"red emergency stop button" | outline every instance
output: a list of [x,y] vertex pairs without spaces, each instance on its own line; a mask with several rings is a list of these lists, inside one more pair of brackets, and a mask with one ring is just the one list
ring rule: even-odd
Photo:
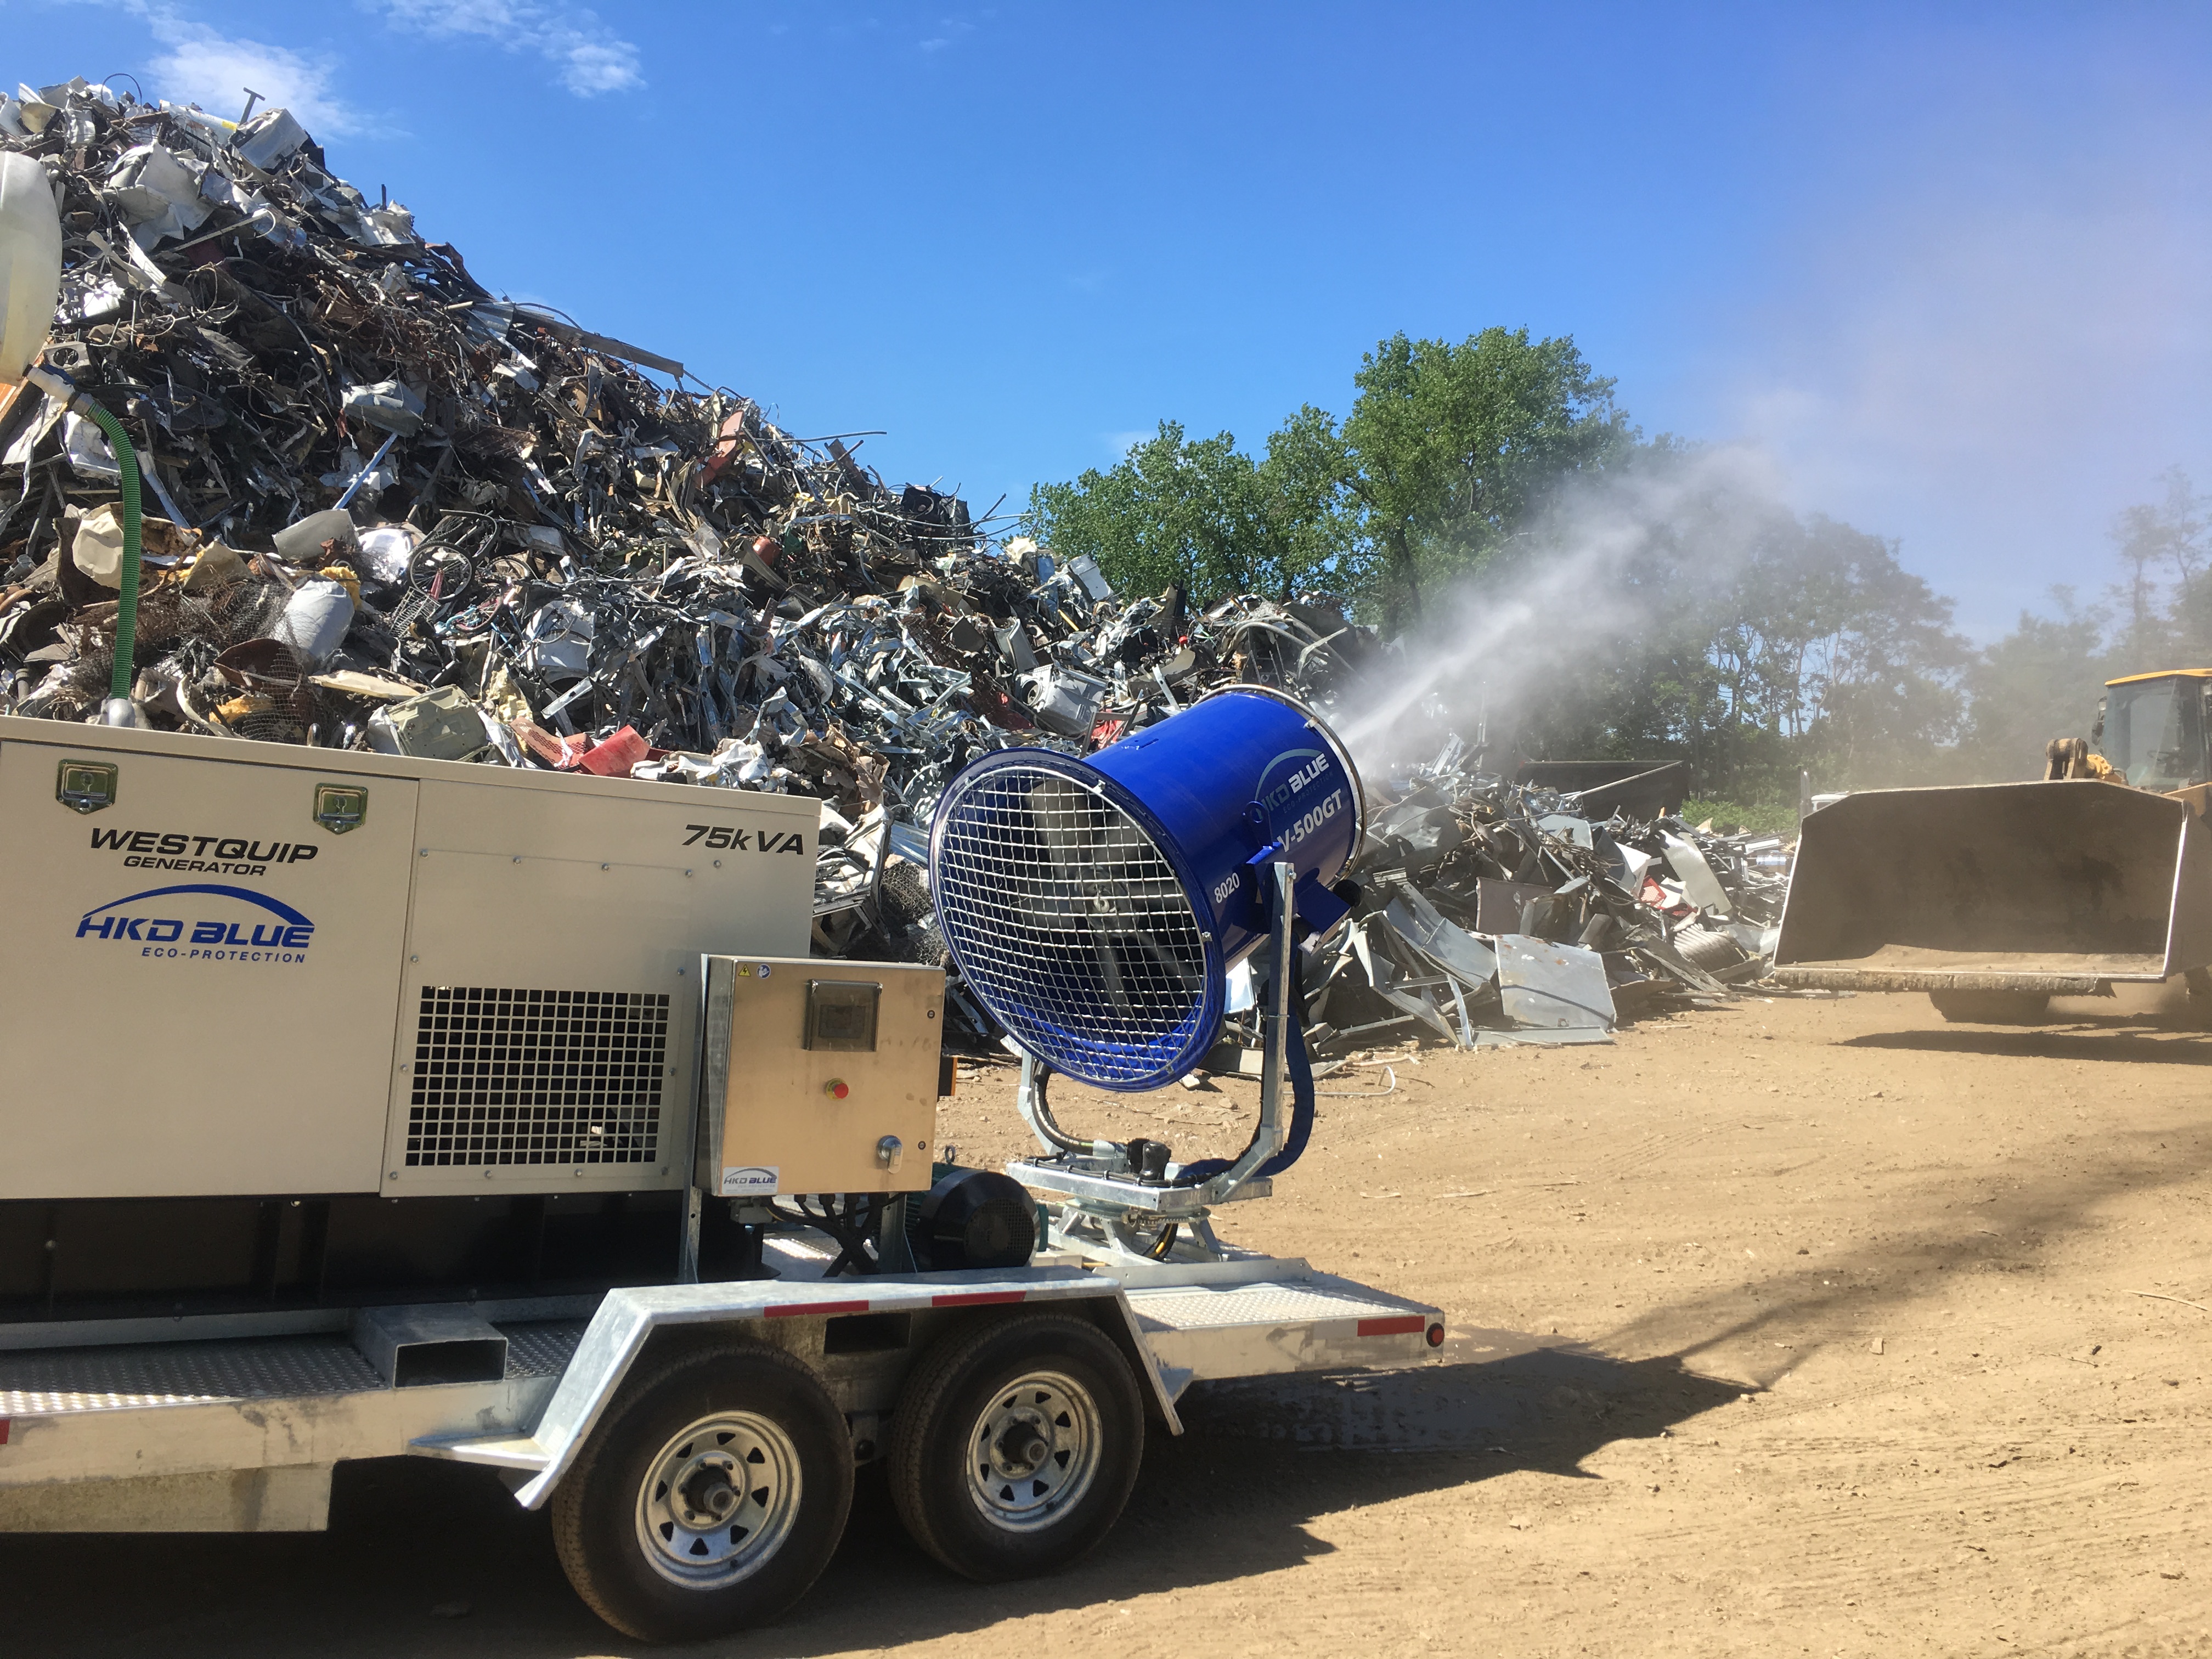
[[848,1097],[849,1091],[848,1085],[842,1080],[832,1079],[823,1085],[823,1093],[832,1098],[842,1100]]

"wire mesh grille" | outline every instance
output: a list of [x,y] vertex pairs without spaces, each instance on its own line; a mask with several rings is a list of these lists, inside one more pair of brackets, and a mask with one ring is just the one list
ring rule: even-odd
[[600,991],[426,987],[422,990],[404,1163],[408,1167],[645,1164],[656,1159],[670,1000],[666,994]]
[[1166,1082],[1194,1063],[1208,1011],[1206,944],[1199,918],[1167,859],[1139,823],[1096,790],[1043,767],[1010,763],[974,775],[949,798],[936,846],[933,884],[947,945],[969,988],[1021,1042],[1067,1075],[1108,1087],[1139,1088]]

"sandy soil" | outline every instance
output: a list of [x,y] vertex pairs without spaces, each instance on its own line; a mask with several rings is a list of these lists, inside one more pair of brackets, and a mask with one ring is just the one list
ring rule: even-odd
[[[822,1584],[782,1626],[703,1650],[735,1655],[1058,1653],[1924,1654],[2211,1655],[2212,1191],[2206,1089],[2212,1041],[2075,1004],[2090,1017],[2041,1030],[1942,1025],[1921,997],[1760,1002],[1642,1025],[1612,1048],[1421,1054],[1382,1097],[1326,1099],[1314,1149],[1270,1200],[1230,1211],[1230,1237],[1440,1304],[1457,1334],[1433,1364],[1400,1376],[1221,1387],[1188,1397],[1189,1435],[1153,1444],[1127,1516],[1092,1559],[1051,1580],[986,1589],[947,1578],[904,1541],[877,1486],[865,1482],[848,1541]],[[332,1532],[316,1537],[0,1539],[12,1652],[49,1654],[585,1655],[633,1652],[580,1608],[557,1572],[544,1517],[520,1514],[484,1471],[404,1462],[342,1468]],[[1215,1092],[1057,1102],[1069,1127],[1165,1138],[1187,1154],[1240,1141],[1252,1085]],[[1004,1073],[964,1085],[942,1128],[969,1155],[1018,1151]],[[1370,1066],[1323,1087],[1377,1090],[1390,1074]]]

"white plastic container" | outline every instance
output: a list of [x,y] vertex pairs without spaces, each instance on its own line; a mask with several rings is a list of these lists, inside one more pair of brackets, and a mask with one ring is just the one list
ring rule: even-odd
[[333,655],[344,638],[356,612],[355,601],[343,584],[326,578],[309,577],[299,582],[271,635],[291,647],[308,664],[319,667]]
[[62,260],[61,228],[50,181],[41,166],[25,155],[0,153],[0,382],[16,382],[44,346],[52,325],[58,296]]

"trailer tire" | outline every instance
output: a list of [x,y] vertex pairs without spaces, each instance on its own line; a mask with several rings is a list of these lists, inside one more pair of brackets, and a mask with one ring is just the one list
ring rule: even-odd
[[1118,1520],[1137,1475],[1145,1437],[1145,1415],[1137,1382],[1120,1351],[1090,1322],[1065,1315],[1036,1313],[955,1331],[923,1356],[904,1385],[894,1416],[886,1462],[894,1504],[910,1536],[939,1563],[973,1580],[996,1582],[1051,1571],[1075,1559],[1097,1544]]
[[733,1632],[775,1620],[809,1589],[831,1558],[844,1530],[853,1494],[853,1459],[847,1425],[821,1382],[805,1364],[778,1350],[747,1341],[678,1357],[627,1382],[552,1495],[551,1516],[558,1559],[577,1593],[609,1626],[644,1642],[682,1642]]
[[2182,1030],[2212,1030],[2212,972],[2203,967],[2185,969],[2179,1007],[2168,1023]]

